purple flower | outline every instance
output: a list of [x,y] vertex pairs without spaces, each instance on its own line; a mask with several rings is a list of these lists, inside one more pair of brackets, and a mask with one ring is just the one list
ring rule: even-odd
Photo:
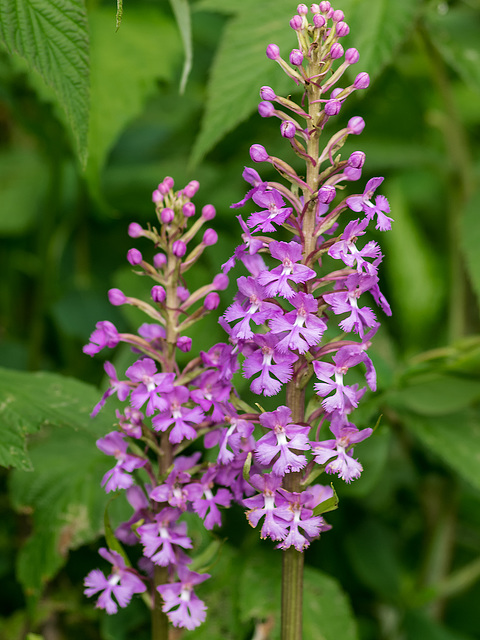
[[96,328],[91,334],[89,343],[83,347],[83,352],[88,355],[92,356],[99,352],[105,347],[114,348],[120,342],[120,337],[116,328],[110,321],[101,321],[96,324]]
[[105,489],[108,492],[118,489],[125,489],[129,487],[133,484],[133,478],[129,474],[135,469],[141,468],[146,464],[146,460],[140,458],[126,453],[129,444],[124,440],[125,434],[114,431],[108,434],[96,442],[98,448],[107,455],[115,456],[117,463],[114,468],[108,471],[103,478],[101,484]]
[[104,364],[104,369],[109,377],[110,386],[105,392],[101,399],[94,408],[91,414],[92,418],[96,416],[101,409],[105,404],[106,400],[112,395],[116,393],[120,401],[124,402],[130,393],[130,387],[129,383],[120,381],[118,380],[115,368],[110,362],[106,361]]
[[144,416],[141,412],[128,406],[124,410],[124,414],[122,414],[116,409],[116,416],[119,421],[119,426],[126,435],[137,439],[141,437],[142,433],[142,428]]
[[210,448],[219,443],[218,463],[226,465],[232,462],[236,455],[240,453],[242,439],[246,439],[250,437],[254,429],[254,425],[246,420],[240,419],[233,407],[227,406],[225,417],[225,422],[228,424],[228,428],[218,429],[206,434],[204,440],[205,447]]
[[157,589],[164,601],[163,612],[167,614],[170,621],[175,627],[181,627],[191,630],[200,625],[206,619],[206,608],[204,604],[195,594],[193,590],[194,586],[201,583],[211,576],[208,574],[199,574],[189,570],[184,566],[178,566],[178,575],[180,582],[167,584],[158,586]]
[[356,265],[357,270],[360,274],[364,268],[367,274],[375,274],[377,270],[376,266],[364,259],[367,258],[377,258],[381,257],[380,246],[374,241],[370,241],[360,251],[356,246],[356,242],[358,237],[365,234],[365,230],[368,225],[368,219],[361,220],[356,220],[348,223],[342,235],[341,239],[330,247],[328,254],[335,259],[341,259],[347,266],[352,268]]
[[253,194],[252,198],[256,204],[265,208],[265,210],[252,213],[249,218],[247,223],[250,228],[255,227],[254,231],[261,231],[265,233],[270,233],[276,231],[272,223],[279,225],[283,224],[292,212],[292,207],[284,207],[285,203],[279,192],[275,189],[261,191],[260,190]]
[[318,309],[318,302],[312,295],[299,292],[294,295],[290,301],[296,310],[289,312],[282,316],[275,317],[271,320],[269,325],[272,333],[277,334],[287,331],[288,332],[279,342],[277,346],[278,350],[282,352],[295,349],[302,353],[306,352],[310,347],[318,343],[327,327],[324,321],[317,317],[316,313]]
[[232,337],[243,339],[251,338],[254,334],[250,327],[251,319],[257,325],[261,325],[274,316],[281,313],[281,309],[276,305],[270,302],[265,302],[266,295],[265,290],[252,276],[246,277],[243,276],[237,279],[237,284],[239,289],[239,293],[237,293],[235,302],[228,308],[224,315],[225,321],[230,322],[240,319],[242,320],[232,328]]
[[385,214],[390,212],[390,207],[387,198],[379,194],[375,200],[375,205],[370,201],[377,187],[384,181],[383,177],[369,179],[365,188],[363,195],[357,195],[348,197],[346,201],[349,208],[355,212],[364,211],[368,220],[371,220],[377,214],[377,220],[376,229],[383,231],[391,229],[391,222],[394,220]]
[[157,486],[150,492],[149,497],[157,502],[167,502],[171,507],[178,508],[182,511],[187,510],[187,502],[198,498],[202,493],[191,480],[191,475],[175,467],[167,477],[164,484]]
[[222,422],[224,417],[225,411],[224,402],[230,397],[231,384],[225,380],[221,378],[219,372],[215,371],[205,371],[196,381],[198,388],[193,390],[191,393],[192,400],[200,405],[203,411],[207,412],[212,409],[211,419],[215,422]]
[[126,375],[134,382],[139,383],[137,387],[132,391],[131,398],[131,403],[135,408],[140,409],[147,401],[146,415],[150,417],[156,410],[163,411],[168,407],[167,401],[157,394],[160,392],[167,393],[173,390],[173,384],[175,377],[175,373],[157,373],[157,369],[154,361],[150,358],[142,358],[126,370]]
[[237,216],[237,217],[243,232],[241,236],[244,243],[235,248],[234,255],[229,260],[222,265],[222,271],[225,275],[230,269],[234,267],[236,260],[241,260],[248,267],[248,261],[249,257],[255,256],[260,249],[266,246],[264,241],[252,235],[252,234],[240,215]]
[[329,293],[323,295],[324,300],[330,305],[335,314],[349,313],[350,315],[339,323],[343,331],[348,332],[354,331],[363,337],[364,331],[367,327],[372,327],[377,324],[375,315],[369,307],[358,307],[358,300],[361,294],[371,289],[378,281],[377,276],[371,276],[356,273],[346,277],[344,283],[347,291],[336,291]]
[[[313,367],[316,375],[322,382],[316,383],[314,387],[318,395],[326,397],[334,390],[334,395],[324,399],[322,403],[327,413],[332,413],[337,411],[343,414],[358,406],[359,392],[352,386],[344,385],[343,378],[348,369],[362,361],[362,355],[350,352],[347,347],[339,350],[333,358],[335,364],[328,363],[317,361],[313,361]],[[335,381],[330,380],[333,375],[335,377]]]
[[307,461],[305,456],[294,451],[299,450],[309,450],[310,446],[308,438],[309,426],[303,426],[291,423],[292,415],[291,410],[285,406],[280,406],[276,411],[260,414],[260,422],[263,428],[272,430],[259,439],[254,453],[256,461],[267,467],[278,454],[280,455],[273,465],[272,472],[280,477],[289,472],[299,471],[305,466]]
[[[322,531],[328,530],[331,527],[325,523],[324,519],[320,516],[314,516],[312,509],[304,507],[305,503],[312,497],[306,491],[302,493],[289,492],[283,489],[278,490],[287,502],[291,515],[288,526],[289,530],[287,535],[281,543],[277,547],[285,550],[293,545],[300,552],[307,548],[310,544],[311,540],[318,537]],[[303,529],[304,533],[303,535],[299,529]]]
[[[252,527],[256,527],[260,519],[265,517],[261,532],[261,537],[265,538],[269,537],[273,540],[283,540],[287,534],[287,522],[291,517],[290,509],[286,505],[286,500],[280,495],[278,491],[281,486],[282,481],[281,477],[271,474],[257,475],[259,474],[253,474],[250,479],[251,483],[260,493],[243,501],[244,506],[248,507],[247,518]],[[278,506],[275,501],[279,502]]]
[[330,428],[336,438],[334,439],[311,443],[315,457],[315,462],[322,465],[326,464],[325,471],[330,474],[335,473],[347,483],[354,479],[358,478],[363,470],[362,466],[348,451],[353,445],[369,437],[373,431],[370,427],[359,431],[353,424],[341,425],[333,423]]
[[160,513],[155,516],[155,522],[142,525],[137,529],[141,542],[144,546],[144,555],[160,566],[167,566],[170,564],[177,564],[177,559],[178,547],[186,549],[192,548],[192,541],[187,535],[187,526],[185,522],[179,523],[175,522],[181,513],[178,509],[165,508]]
[[255,393],[270,396],[275,395],[280,391],[282,384],[288,382],[291,378],[293,374],[293,369],[292,364],[298,359],[297,355],[289,352],[285,353],[280,352],[277,348],[278,339],[270,333],[266,334],[258,334],[254,336],[252,343],[244,352],[247,356],[243,364],[243,374],[247,379],[260,372],[260,376],[251,383],[251,390]]
[[189,401],[190,395],[186,386],[175,386],[172,392],[163,394],[162,398],[167,403],[168,408],[153,417],[152,424],[155,430],[163,432],[173,426],[169,434],[169,439],[172,444],[176,444],[180,442],[184,439],[190,440],[196,438],[197,432],[193,425],[198,425],[204,420],[205,415],[201,408],[197,406],[190,408],[183,406]]
[[216,467],[211,467],[203,475],[199,483],[193,483],[193,486],[198,487],[199,496],[193,500],[193,509],[197,515],[204,520],[204,525],[207,530],[211,530],[216,525],[221,526],[221,515],[217,505],[229,507],[232,499],[232,494],[227,489],[219,488],[214,496],[212,490],[214,485],[213,481],[215,478],[217,471]]
[[[118,611],[117,603],[122,608],[126,607],[129,603],[133,594],[138,593],[142,593],[146,591],[146,586],[138,576],[132,570],[127,568],[124,560],[119,553],[102,548],[98,550],[101,556],[112,564],[112,573],[106,578],[102,571],[96,569],[90,572],[85,578],[84,583],[86,588],[84,592],[87,597],[91,597],[97,593],[102,592],[97,601],[96,608],[105,609],[108,614],[114,614]],[[113,600],[112,596],[114,596],[117,602]]]
[[251,198],[259,191],[266,190],[268,183],[262,181],[260,176],[257,171],[251,168],[245,167],[242,177],[249,183],[254,187],[249,190],[243,199],[237,203],[231,205],[231,208],[237,208],[241,207]]
[[295,292],[287,282],[289,280],[299,283],[303,283],[312,278],[316,275],[315,271],[302,264],[296,264],[302,257],[302,247],[298,242],[294,241],[288,243],[284,242],[275,241],[270,243],[269,248],[272,256],[281,261],[281,265],[272,269],[271,271],[262,271],[258,277],[258,282],[262,285],[266,285],[266,292],[269,297],[273,297],[279,295],[288,299],[294,296]]

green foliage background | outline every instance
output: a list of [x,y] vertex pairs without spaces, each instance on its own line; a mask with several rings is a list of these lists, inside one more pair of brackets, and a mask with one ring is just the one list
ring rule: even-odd
[[[107,406],[94,422],[88,416],[103,384],[101,357],[91,360],[80,351],[98,319],[110,319],[123,331],[135,325],[137,315],[108,306],[106,290],[115,285],[133,294],[144,286],[125,264],[128,223],[152,220],[151,191],[165,175],[172,175],[179,187],[196,177],[201,183],[197,206],[212,202],[218,210],[215,226],[221,240],[194,272],[199,284],[212,277],[240,241],[230,204],[242,198],[247,188],[241,177],[251,143],[263,143],[274,156],[286,154],[276,123],[256,115],[259,87],[268,84],[280,93],[293,91],[278,67],[264,56],[266,44],[276,42],[284,53],[296,44],[288,22],[297,4],[287,0],[125,0],[122,20],[115,3],[99,0],[0,0],[0,445],[1,483],[0,640],[47,639],[123,640],[135,633],[138,640],[148,639],[148,615],[140,599],[111,619],[82,597],[82,577],[97,565],[108,498],[98,484],[109,463],[93,444],[113,423],[114,409]],[[334,527],[306,552],[305,638],[315,640],[472,640],[478,637],[480,585],[480,347],[478,305],[480,291],[480,5],[477,0],[344,0],[340,5],[351,28],[347,46],[357,46],[361,55],[357,71],[368,71],[373,81],[369,90],[350,98],[337,119],[340,127],[353,115],[361,115],[368,125],[361,137],[348,144],[367,153],[364,180],[382,174],[395,221],[394,231],[380,237],[385,254],[382,287],[394,310],[371,347],[380,387],[356,414],[360,427],[381,423],[374,436],[357,450],[365,469],[361,479],[349,486],[335,482],[341,508],[327,517]],[[183,637],[245,640],[278,616],[279,555],[247,527],[241,509],[231,509],[213,547],[219,551],[202,594],[211,610],[205,626]],[[192,334],[196,351],[225,338],[221,329],[205,324]],[[113,523],[121,521],[126,509],[120,498],[109,503],[108,512]],[[212,538],[200,530],[195,533],[200,549],[211,550]],[[221,296],[224,308],[235,292],[233,283]],[[129,353],[119,351],[116,363],[126,362]]]

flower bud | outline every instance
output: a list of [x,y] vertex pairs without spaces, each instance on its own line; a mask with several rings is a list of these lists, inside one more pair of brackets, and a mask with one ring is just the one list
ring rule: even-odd
[[354,82],[354,88],[357,89],[365,89],[368,87],[370,83],[370,79],[368,73],[364,72],[362,72],[357,75]]
[[170,188],[163,182],[158,185],[158,190],[162,196],[166,195],[169,192]]
[[274,44],[270,44],[267,46],[266,53],[267,57],[272,60],[277,60],[280,56],[280,51],[278,45]]
[[321,28],[325,26],[326,22],[324,15],[316,14],[313,17],[313,23],[316,28]]
[[318,3],[313,3],[310,8],[312,13],[316,13],[320,12],[320,8]]
[[162,286],[158,285],[154,285],[151,290],[151,295],[153,300],[158,303],[162,303],[164,302],[166,298],[166,294],[165,290]]
[[152,196],[152,202],[154,202],[156,204],[161,203],[163,200],[163,196],[159,190],[157,189],[153,191]]
[[163,181],[163,185],[168,189],[166,190],[171,190],[174,186],[174,181],[172,177],[168,176],[166,177],[165,177]]
[[343,21],[344,17],[345,17],[344,14],[342,10],[335,10],[332,16],[332,18],[334,22],[338,22]]
[[214,278],[213,281],[213,285],[216,290],[224,290],[228,287],[229,281],[229,280],[228,276],[222,273],[218,273]]
[[301,16],[299,15],[295,15],[290,21],[290,25],[292,29],[299,31],[303,28],[303,20]]
[[262,100],[267,101],[271,101],[275,100],[277,96],[276,95],[272,88],[268,86],[262,86],[260,92],[260,96]]
[[186,197],[191,198],[196,194],[200,186],[199,182],[195,180],[191,180],[183,190],[183,193]]
[[186,336],[180,336],[177,341],[176,345],[179,350],[183,352],[189,352],[191,349],[192,344],[192,340],[190,337]]
[[195,215],[195,206],[192,202],[188,202],[183,205],[182,210],[184,216],[187,217],[191,217]]
[[306,4],[302,3],[297,6],[297,11],[299,15],[307,15],[308,13],[308,8]]
[[172,249],[173,255],[180,258],[184,256],[187,248],[185,242],[181,240],[175,240],[172,245]]
[[343,37],[347,35],[350,31],[349,25],[345,22],[343,21],[339,21],[336,26],[336,35],[339,37]]
[[110,303],[115,306],[119,306],[125,304],[126,302],[126,297],[123,292],[119,289],[115,288],[113,288],[108,291],[108,298]]
[[178,286],[180,287],[177,287],[177,295],[179,299],[183,302],[189,298],[190,294],[187,288],[182,286]]
[[206,204],[202,209],[202,219],[206,221],[209,221],[215,218],[216,212],[215,207],[211,204]]
[[205,297],[204,302],[204,308],[210,311],[215,309],[219,306],[220,300],[219,294],[215,292],[211,292]]
[[142,261],[142,256],[141,252],[137,249],[136,248],[132,248],[128,250],[127,255],[127,259],[129,263],[133,266],[135,266],[141,263]]
[[359,168],[363,167],[365,160],[365,153],[360,151],[354,151],[350,156],[347,162],[349,166],[355,168]]
[[154,266],[156,269],[160,269],[166,264],[167,260],[166,256],[162,253],[158,253],[154,255],[153,262]]
[[345,53],[345,60],[349,65],[354,64],[358,62],[359,58],[359,53],[357,49],[353,48],[349,48]]
[[318,192],[318,200],[324,204],[328,204],[334,200],[336,193],[336,188],[332,185],[323,185]]
[[345,168],[343,173],[345,178],[350,181],[355,181],[361,178],[362,170],[361,168],[357,168],[351,167],[347,165]]
[[349,132],[354,134],[357,135],[361,134],[365,126],[365,122],[360,116],[356,116],[351,118],[348,122],[347,129],[348,127]]
[[324,106],[325,113],[329,116],[333,116],[338,114],[341,108],[342,104],[342,102],[338,100],[332,99],[325,103],[325,108]]
[[344,53],[344,49],[340,43],[336,42],[331,47],[330,52],[330,56],[332,60],[338,59],[342,57]]
[[143,234],[143,228],[137,223],[134,222],[129,224],[128,231],[128,235],[133,238],[137,238],[142,236]]
[[161,212],[160,216],[162,223],[166,224],[170,224],[174,219],[174,212],[171,208],[165,207]]
[[213,229],[209,228],[205,232],[203,236],[202,242],[204,245],[209,246],[216,244],[218,240],[218,236],[217,232]]
[[322,13],[326,13],[330,10],[331,6],[330,2],[326,0],[320,2],[319,5],[320,10]]
[[302,65],[304,57],[302,52],[298,49],[293,49],[290,54],[289,59],[291,64],[295,66],[298,66]]
[[259,103],[258,110],[260,116],[264,118],[273,116],[275,112],[275,108],[272,104],[272,103],[267,101],[263,101]]
[[250,147],[250,156],[253,162],[264,162],[269,160],[268,154],[263,146],[259,144],[255,144]]
[[281,135],[286,138],[290,139],[294,138],[296,132],[296,128],[294,123],[291,121],[285,121],[281,123],[280,127]]

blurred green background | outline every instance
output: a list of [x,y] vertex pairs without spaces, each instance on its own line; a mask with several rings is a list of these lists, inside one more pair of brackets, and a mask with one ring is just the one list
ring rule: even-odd
[[[297,4],[283,0],[134,0],[125,0],[118,30],[119,6],[99,0],[18,0],[0,2],[0,412],[1,425],[0,640],[123,640],[135,633],[138,640],[148,640],[148,620],[141,600],[111,619],[82,596],[82,577],[97,565],[107,498],[98,483],[110,463],[95,449],[94,439],[111,428],[114,408],[107,407],[93,423],[87,418],[103,382],[102,354],[93,360],[81,352],[97,320],[112,320],[120,330],[134,329],[137,315],[109,306],[106,291],[115,286],[134,296],[145,286],[124,259],[133,242],[126,234],[129,222],[153,223],[152,191],[167,174],[173,176],[179,189],[194,177],[202,183],[195,204],[214,203],[218,213],[212,225],[222,238],[195,269],[193,286],[209,281],[239,242],[239,230],[230,204],[243,198],[247,186],[241,176],[251,143],[263,143],[271,154],[293,161],[274,121],[261,119],[256,112],[260,85],[270,85],[280,94],[293,92],[293,86],[264,52],[268,42],[277,42],[286,58],[296,39],[288,24]],[[391,303],[394,316],[384,319],[371,351],[379,379],[379,392],[368,397],[355,416],[359,427],[381,423],[374,436],[356,451],[366,471],[350,487],[335,481],[341,507],[326,518],[334,527],[306,552],[305,639],[470,640],[480,637],[480,345],[478,303],[480,292],[480,5],[478,1],[344,0],[340,5],[351,28],[346,45],[358,47],[361,59],[351,73],[370,72],[371,88],[350,98],[330,127],[331,134],[355,114],[366,119],[365,132],[347,143],[345,153],[358,149],[367,155],[360,189],[370,176],[386,176],[381,190],[389,199],[395,224],[392,232],[375,236],[384,250],[381,288]],[[226,542],[201,594],[211,610],[206,625],[184,638],[247,640],[276,614],[280,555],[247,526],[241,508],[225,513],[225,526],[214,536]],[[205,322],[192,334],[195,352],[225,339],[222,329]],[[238,267],[221,299],[225,309],[234,294]],[[113,521],[126,512],[120,498],[108,506]],[[196,543],[207,546],[212,538],[197,530]],[[263,179],[275,176],[261,166]]]

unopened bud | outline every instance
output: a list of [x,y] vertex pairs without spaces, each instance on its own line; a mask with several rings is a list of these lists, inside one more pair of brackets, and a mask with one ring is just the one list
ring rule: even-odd
[[175,215],[173,210],[172,209],[167,207],[162,210],[160,216],[162,223],[166,224],[170,224],[173,220]]
[[119,306],[125,304],[126,300],[126,296],[124,294],[121,290],[116,288],[113,288],[108,291],[108,298],[110,303],[115,306]]
[[188,202],[183,205],[182,210],[184,216],[187,217],[191,217],[195,215],[195,206],[192,202]]
[[161,203],[163,200],[163,196],[159,190],[157,189],[153,191],[152,196],[152,202],[154,202],[156,204]]
[[184,256],[187,248],[185,242],[181,240],[175,240],[172,245],[172,249],[173,255],[180,258]]
[[216,212],[215,207],[211,204],[206,204],[202,209],[202,216],[203,220],[208,221],[209,221],[215,218]]
[[264,118],[273,116],[275,112],[275,108],[272,104],[272,103],[267,101],[263,101],[259,103],[258,110],[260,116]]
[[296,133],[296,129],[295,124],[291,121],[285,121],[281,123],[280,127],[281,135],[286,138],[290,139],[294,138],[294,137]]
[[134,222],[129,224],[128,231],[128,235],[133,238],[137,238],[142,236],[143,234],[143,228],[137,223]]
[[328,204],[334,200],[336,193],[336,188],[332,185],[323,185],[318,192],[318,200],[324,204]]
[[342,105],[341,101],[333,99],[328,101],[327,101],[324,108],[325,112],[328,116],[333,116],[338,114],[340,110]]
[[250,147],[250,156],[253,162],[264,162],[269,160],[269,156],[267,152],[263,146],[259,144],[255,144]]
[[174,186],[174,181],[172,177],[168,176],[164,178],[163,183],[167,190],[171,190]]
[[339,21],[336,26],[336,35],[339,37],[343,37],[347,35],[350,31],[349,25],[345,22],[343,21]]
[[322,13],[326,13],[330,10],[331,6],[330,2],[326,0],[320,2],[319,5],[320,10]]
[[268,86],[263,86],[260,91],[260,96],[262,100],[267,101],[271,101],[275,100],[277,96],[276,95],[272,88]]
[[229,280],[228,276],[222,273],[220,273],[215,276],[213,280],[213,285],[216,290],[224,290],[228,287],[229,281]]
[[289,59],[291,64],[295,66],[298,66],[302,65],[304,57],[302,52],[298,49],[293,49],[290,54]]
[[189,298],[190,294],[187,288],[182,286],[178,286],[180,287],[177,287],[177,295],[179,299],[183,302]]
[[358,62],[359,58],[359,53],[357,49],[355,48],[349,48],[345,53],[345,60],[349,65],[354,64]]
[[321,28],[325,26],[326,22],[324,15],[316,14],[313,17],[313,23],[316,28]]
[[158,303],[162,303],[164,302],[166,298],[166,294],[165,290],[162,286],[158,285],[154,285],[151,290],[151,295],[153,300]]
[[340,43],[336,42],[332,46],[330,50],[330,55],[331,59],[338,59],[342,57],[344,53],[344,49]]
[[269,59],[273,60],[277,60],[280,56],[280,51],[278,45],[274,44],[269,44],[266,49],[266,54]]
[[306,4],[302,3],[297,6],[297,11],[299,15],[307,15],[308,13],[308,8]]
[[192,340],[190,337],[186,336],[180,336],[178,339],[176,344],[177,348],[183,352],[189,352],[191,349],[192,344]]
[[335,22],[339,22],[343,20],[345,16],[342,10],[335,10],[332,16],[333,21]]
[[354,88],[357,89],[367,89],[370,83],[370,79],[368,73],[364,72],[362,72],[357,75],[354,82]]
[[205,232],[203,236],[203,240],[202,241],[204,245],[209,246],[216,244],[218,240],[218,236],[217,232],[213,229],[209,228]]
[[156,269],[160,269],[166,264],[167,260],[166,255],[162,253],[158,253],[154,255],[153,262],[154,266]]
[[350,133],[357,135],[361,134],[365,126],[365,123],[363,119],[359,116],[355,116],[348,121],[348,123],[347,127]]
[[302,16],[298,15],[295,15],[290,21],[290,25],[292,29],[299,31],[303,28],[303,20]]
[[183,190],[183,193],[186,197],[191,198],[196,194],[200,186],[199,182],[195,180],[191,180]]
[[142,256],[141,252],[137,249],[136,248],[132,248],[128,250],[127,255],[127,259],[129,263],[133,266],[135,266],[141,263],[142,261]]
[[363,167],[365,160],[365,153],[360,151],[354,151],[350,156],[347,162],[349,166],[355,168],[359,168]]
[[204,302],[204,308],[208,310],[213,310],[217,308],[219,306],[220,300],[219,294],[215,292],[211,292],[205,297]]

